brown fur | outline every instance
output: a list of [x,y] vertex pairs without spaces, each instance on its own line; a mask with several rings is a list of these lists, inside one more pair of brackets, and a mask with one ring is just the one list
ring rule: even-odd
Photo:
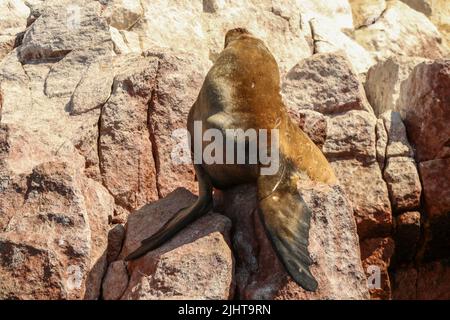
[[330,165],[322,153],[301,129],[290,120],[280,94],[280,78],[277,63],[265,44],[242,27],[227,32],[225,39],[225,47],[206,77],[198,97],[189,113],[187,126],[192,138],[194,134],[194,121],[202,121],[203,130],[215,128],[223,131],[227,129],[279,129],[280,170],[273,176],[264,176],[259,174],[260,168],[259,164],[204,164],[195,166],[200,186],[201,193],[196,203],[180,212],[159,231],[148,239],[143,241],[143,245],[126,259],[133,259],[158,246],[195,218],[208,211],[211,200],[211,186],[221,189],[244,183],[257,182],[260,211],[264,225],[277,253],[290,275],[307,290],[316,291],[317,283],[308,268],[313,262],[309,256],[308,249],[309,227],[311,212],[297,191],[297,180],[307,177],[312,180],[332,184],[337,180]]

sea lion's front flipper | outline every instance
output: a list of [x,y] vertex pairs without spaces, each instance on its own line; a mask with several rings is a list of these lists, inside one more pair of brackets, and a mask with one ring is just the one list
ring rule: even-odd
[[212,184],[209,177],[200,165],[194,165],[199,185],[199,196],[196,202],[189,207],[181,209],[179,212],[166,223],[154,234],[150,237],[142,241],[140,247],[125,258],[126,261],[136,259],[142,256],[151,250],[155,249],[174,236],[174,235],[188,224],[209,211],[212,205]]
[[318,284],[308,267],[313,263],[308,252],[310,220],[312,215],[310,210],[297,190],[296,181],[297,169],[282,160],[279,174],[270,176],[261,175],[258,179],[259,210],[266,230],[277,254],[288,272],[296,282],[306,290],[311,291],[316,291]]

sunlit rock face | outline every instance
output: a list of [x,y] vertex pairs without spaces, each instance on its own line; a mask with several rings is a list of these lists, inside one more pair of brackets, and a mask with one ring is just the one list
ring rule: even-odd
[[[448,279],[450,188],[449,76],[450,2],[445,0],[367,0],[309,1],[162,0],[5,0],[0,2],[0,297],[16,299],[224,299],[239,298],[328,299],[332,298],[379,299],[449,298]],[[315,213],[310,242],[315,262],[313,272],[320,283],[320,291],[310,294],[291,281],[278,261],[258,219],[254,186],[241,186],[215,195],[216,207],[207,215],[189,226],[167,244],[132,263],[123,262],[124,255],[184,206],[194,202],[198,189],[192,164],[174,164],[170,153],[178,142],[172,135],[175,130],[185,128],[187,115],[199,92],[205,76],[223,48],[225,32],[234,27],[244,27],[263,40],[279,64],[281,84],[280,93],[292,119],[320,147],[334,169],[340,184],[329,187],[303,181],[301,192]]]

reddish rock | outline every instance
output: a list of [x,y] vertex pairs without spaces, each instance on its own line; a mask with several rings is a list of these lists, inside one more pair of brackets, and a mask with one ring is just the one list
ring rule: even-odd
[[310,109],[324,114],[328,114],[344,112],[350,110],[363,110],[370,111],[371,108],[365,96],[364,89],[357,75],[344,55],[340,53],[319,53],[303,60],[291,69],[283,80],[282,93],[285,102],[290,109]]
[[257,213],[256,188],[251,185],[243,185],[217,194],[216,200],[233,222],[234,226],[232,240],[236,255],[236,281],[238,298],[245,299],[368,299],[366,280],[361,264],[358,240],[350,202],[346,198],[340,186],[328,186],[304,182],[299,190],[306,202],[312,210],[313,214],[311,223],[309,251],[314,262],[311,269],[319,284],[318,291],[309,293],[293,282],[278,259],[267,236]]
[[100,283],[106,267],[106,244],[108,216],[112,210],[112,199],[102,187],[92,180],[85,178],[80,171],[82,166],[56,161],[43,163],[35,167],[31,173],[15,175],[2,166],[1,177],[0,216],[5,217],[3,213],[9,212],[8,220],[2,220],[0,231],[0,296],[4,299],[95,299],[99,296]]
[[415,162],[412,158],[406,157],[394,157],[388,159],[386,167],[383,176],[388,188],[389,193],[393,210],[399,211],[412,210],[419,208],[422,187],[420,181]]
[[386,164],[386,151],[388,140],[388,138],[383,119],[377,119],[376,128],[376,156],[381,172],[383,172]]
[[396,112],[388,111],[379,116],[383,121],[387,136],[386,155],[387,158],[394,157],[414,157],[414,152],[408,140],[406,129],[401,117],[400,113]]
[[103,183],[114,197],[116,205],[130,211],[158,198],[158,193],[156,183],[156,172],[153,151],[153,145],[148,127],[148,104],[151,99],[158,67],[158,59],[137,57],[130,64],[123,67],[121,71],[115,78],[112,93],[108,101],[103,107],[100,122],[99,152],[100,158],[100,166]]
[[163,197],[178,187],[184,187],[196,193],[197,183],[194,178],[194,170],[190,164],[177,164],[172,160],[171,155],[178,142],[173,136],[175,130],[180,128],[185,129],[188,114],[191,107],[195,101],[200,90],[205,76],[210,63],[194,55],[182,52],[174,52],[165,49],[163,53],[151,51],[144,53],[148,57],[158,57],[158,67],[156,71],[155,85],[149,105],[148,122],[154,148],[153,150],[158,177],[157,182],[159,196]]
[[[129,263],[128,268],[130,279],[128,286],[121,299],[137,299],[142,300],[165,299],[229,299],[233,297],[233,256],[228,244],[231,225],[229,219],[221,215],[210,213],[187,226],[174,237],[166,243],[142,257]],[[140,245],[140,241],[148,237],[159,229],[164,223],[181,209],[191,205],[196,197],[185,189],[179,188],[161,200],[145,206],[128,217],[126,237],[120,257],[126,256]]]
[[427,219],[425,223],[425,249],[424,254],[426,259],[432,259],[442,257],[447,257],[450,250],[450,158],[446,159],[426,161],[419,164],[419,170],[423,185],[426,213],[427,211]]
[[370,239],[367,239],[361,242],[361,256],[363,267],[366,272],[368,279],[368,283],[371,296],[372,299],[391,299],[391,287],[388,268],[389,268],[391,258],[394,252],[394,241],[390,238],[374,238]]
[[346,159],[350,158],[359,160],[363,163],[368,163],[376,161],[376,148],[375,150],[376,139],[375,128],[377,119],[373,114],[363,111],[353,110],[348,112],[328,117],[327,135],[323,150],[324,153],[328,159]]
[[353,205],[355,217],[358,228],[358,234],[361,239],[372,237],[383,237],[390,234],[392,227],[392,215],[388,192],[386,184],[382,177],[378,164],[375,162],[365,165],[356,160],[339,160],[330,162],[340,182]]
[[52,1],[50,5],[43,6],[38,19],[36,19],[26,31],[19,50],[20,60],[24,63],[41,59],[60,58],[64,56],[69,52],[82,48],[94,47],[97,45],[106,45],[112,48],[112,43],[108,25],[104,19],[100,17],[102,7],[100,3],[96,2],[91,2],[87,3],[81,0],[74,0],[70,4],[79,8],[78,12],[65,1]]
[[412,261],[416,253],[417,248],[420,236],[420,225],[421,227],[420,218],[421,216],[419,212],[405,212],[396,217],[395,240],[395,263],[407,262]]
[[415,67],[410,76],[402,86],[402,95],[401,99],[402,107],[405,111],[405,122],[410,140],[416,149],[416,157],[419,162],[436,159],[445,158],[450,157],[449,135],[450,137],[450,111],[450,60],[434,60],[436,61],[424,62]]
[[111,228],[108,234],[108,238],[107,259],[108,263],[110,263],[116,260],[120,253],[125,235],[126,230],[125,229],[124,225],[120,224],[116,224],[115,226]]
[[399,102],[401,94],[401,85],[409,76],[416,65],[424,61],[425,58],[405,56],[393,56],[377,63],[368,70],[366,80],[364,85],[368,100],[373,108],[376,115],[379,116],[389,110],[401,112],[404,117],[404,113],[401,109]]
[[116,261],[110,264],[102,284],[102,295],[104,300],[118,300],[122,296],[124,292],[127,287],[129,280],[125,262],[121,260],[120,261]]
[[410,267],[402,268],[394,272],[394,286],[393,295],[394,299],[403,300],[409,300],[413,299],[424,300],[446,300],[450,299],[450,262],[447,258],[443,260],[429,263],[423,265],[418,268]]
[[327,122],[326,117],[319,113],[311,110],[303,109],[296,109],[298,110],[290,109],[289,113],[293,121],[297,123],[299,126],[319,148],[322,148],[327,136]]
[[394,300],[417,300],[417,270],[413,267],[409,268],[400,268],[396,269],[393,273],[393,285],[392,292]]

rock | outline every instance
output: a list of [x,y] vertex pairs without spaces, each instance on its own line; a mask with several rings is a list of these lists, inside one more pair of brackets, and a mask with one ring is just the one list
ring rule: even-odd
[[406,129],[401,118],[400,113],[396,112],[387,111],[381,115],[380,119],[384,120],[383,121],[384,127],[386,131],[388,141],[386,147],[386,158],[399,157],[407,157],[411,158],[414,157],[414,152],[408,140]]
[[111,38],[114,45],[114,49],[115,53],[119,54],[138,53],[142,52],[139,36],[137,33],[124,30],[118,30],[115,28],[110,26]]
[[20,62],[25,63],[36,60],[57,58],[62,58],[70,52],[74,50],[97,47],[108,47],[112,50],[112,44],[108,26],[104,19],[100,17],[101,7],[99,2],[92,2],[86,3],[82,0],[66,2],[51,1],[43,10],[41,14],[25,33],[19,50]]
[[[101,181],[99,169],[97,144],[98,140],[98,125],[100,109],[74,116],[70,115],[68,108],[73,87],[67,86],[62,86],[64,94],[49,96],[45,94],[46,82],[49,73],[55,65],[62,62],[42,62],[34,64],[26,64],[22,66],[18,58],[18,52],[16,48],[4,60],[0,67],[0,86],[2,93],[2,122],[28,132],[39,139],[44,149],[56,158],[62,157],[68,159],[73,159],[81,154],[85,157],[86,175],[95,179]],[[68,63],[64,68],[59,68],[68,78],[72,75],[69,69],[77,65]],[[72,74],[75,78],[80,75],[80,70]],[[61,82],[72,83],[71,81],[59,78]],[[57,90],[52,92],[60,92],[58,88],[54,86]]]
[[102,287],[103,299],[106,300],[119,300],[122,295],[127,287],[129,281],[128,276],[126,265],[125,261],[115,261],[110,264],[107,272],[103,281]]
[[129,29],[139,21],[142,17],[144,12],[141,2],[137,0],[126,1],[120,0],[107,1],[107,6],[104,12],[103,11],[103,16],[108,20],[109,25],[120,30],[125,30]]
[[383,177],[386,182],[392,206],[395,212],[402,212],[417,209],[420,205],[421,185],[415,162],[413,158],[414,152],[408,141],[406,129],[401,119],[400,113],[396,112],[388,111],[381,115],[377,123],[377,159],[383,173]]
[[144,10],[144,17],[131,29],[140,35],[143,51],[151,50],[155,47],[165,47],[189,52],[199,58],[214,61],[223,48],[223,42],[226,31],[233,28],[244,26],[260,38],[264,40],[275,57],[283,74],[290,69],[301,59],[311,55],[312,51],[304,36],[308,33],[301,28],[300,9],[297,4],[277,2],[273,4],[266,2],[262,4],[258,2],[216,2],[195,2],[183,0],[178,0],[168,4],[164,1],[142,2]]
[[423,13],[429,18],[442,34],[443,39],[447,46],[447,48],[450,48],[450,8],[446,0],[400,0],[415,10]]
[[152,51],[145,53],[149,58],[158,57],[158,63],[155,75],[155,85],[148,111],[148,123],[154,151],[155,162],[158,176],[157,181],[157,186],[160,197],[164,197],[178,187],[184,187],[196,193],[197,185],[194,178],[194,171],[191,164],[178,164],[172,158],[172,153],[179,142],[174,138],[174,134],[177,129],[186,129],[186,123],[189,111],[196,100],[209,66],[209,62],[184,52],[174,52],[165,50],[163,53]]
[[108,263],[111,263],[117,259],[120,253],[125,235],[126,230],[125,229],[124,225],[120,224],[116,224],[115,226],[111,228],[108,234],[108,238],[107,259]]
[[450,250],[450,163],[450,159],[443,159],[439,160],[433,160],[419,163],[419,170],[423,186],[425,205],[427,216],[427,220],[425,223],[425,246],[424,255],[425,259],[433,259],[441,257],[447,257]]
[[103,277],[106,271],[107,263],[108,229],[109,231],[108,218],[112,213],[114,209],[114,200],[107,190],[97,182],[91,179],[85,179],[83,189],[83,194],[89,218],[89,224],[91,245],[90,264],[88,275],[86,282],[86,290],[84,295],[84,299],[95,300],[99,298],[100,291]]
[[103,106],[100,123],[99,151],[100,157],[100,167],[104,184],[115,199],[116,204],[130,211],[138,208],[151,201],[158,199],[158,192],[156,184],[156,173],[153,146],[150,136],[148,120],[148,105],[152,98],[158,65],[158,60],[154,58],[142,58],[138,56],[130,64],[125,66],[115,78],[111,95],[107,103]]
[[417,291],[417,299],[423,300],[427,300],[431,299],[436,300],[448,300],[450,297],[450,270],[449,259],[445,260],[433,262],[425,265],[420,268],[418,272]]
[[300,11],[304,16],[305,20],[324,19],[328,24],[332,24],[339,30],[343,29],[344,30],[353,28],[352,11],[351,7],[348,0],[338,0],[334,1],[318,0],[306,0],[300,2]]
[[6,224],[2,218],[0,233],[0,279],[0,296],[4,299],[95,299],[99,296],[100,283],[106,267],[106,259],[105,255],[108,217],[109,212],[112,208],[112,200],[105,190],[104,190],[92,180],[83,179],[79,171],[81,168],[62,162],[47,162],[36,166],[30,174],[14,175],[2,166],[1,180],[2,182],[0,207],[1,217],[6,218],[4,213],[10,213]]
[[413,267],[408,268],[400,268],[393,273],[393,281],[392,279],[393,285],[392,294],[394,300],[417,300],[417,270]]
[[421,266],[417,269],[413,267],[408,267],[397,270],[394,277],[394,299],[403,300],[448,300],[450,297],[450,270],[448,258],[447,260],[432,262]]
[[24,31],[27,25],[27,19],[31,10],[20,0],[5,0],[0,3],[0,10],[2,14],[0,18],[0,61],[13,49],[16,39],[19,34]]
[[416,157],[419,162],[436,159],[450,157],[450,148],[449,144],[450,128],[448,124],[450,121],[450,114],[449,110],[450,102],[450,60],[440,60],[424,62],[418,65],[412,72],[407,81],[403,84],[401,100],[402,109],[405,110],[405,123],[411,143],[415,146],[416,152]]
[[417,56],[432,59],[441,58],[445,51],[442,45],[442,37],[434,25],[422,14],[412,9],[400,1],[387,1],[387,8],[375,23],[355,30],[355,37],[356,41],[372,53],[375,60],[381,61],[391,56]]
[[325,114],[329,114],[338,113],[350,110],[364,110],[369,111],[371,108],[366,99],[362,85],[347,59],[342,54],[332,53],[322,53],[303,60],[290,70],[284,79],[282,86],[282,92],[283,98],[288,107],[292,109],[310,109]]
[[[111,60],[111,56],[112,52],[111,48],[100,47],[96,48],[91,48],[84,50],[74,50],[65,55],[59,62],[53,63],[45,80],[44,92],[48,97],[65,96],[70,96],[74,93],[75,89],[87,71],[91,72],[94,70],[88,70],[89,66],[94,63],[103,59],[107,59]],[[109,86],[108,90],[111,91],[111,83],[105,82]],[[94,91],[92,87],[90,91]],[[100,87],[100,90],[105,90]]]
[[[228,244],[231,225],[230,220],[221,215],[210,213],[189,225],[166,243],[142,257],[129,263],[130,280],[127,288],[121,299],[151,300],[156,299],[231,299],[233,295],[233,270],[234,266],[232,254]],[[126,256],[140,245],[140,241],[148,237],[159,229],[164,223],[181,209],[190,205],[195,201],[195,196],[185,189],[179,188],[161,200],[145,206],[128,217],[127,231],[122,251],[120,257]]]
[[376,115],[379,116],[387,110],[397,111],[401,113],[404,119],[405,114],[401,107],[399,102],[401,91],[401,85],[409,76],[416,65],[426,60],[423,58],[415,57],[393,56],[372,66],[368,71],[365,84],[365,91],[368,99]]
[[388,159],[386,167],[383,176],[388,188],[392,206],[394,211],[402,211],[418,209],[420,205],[420,200],[422,187],[420,181],[415,162],[412,158],[406,157],[393,157]]
[[5,57],[0,63],[0,93],[2,97],[2,102],[1,115],[2,123],[8,123],[7,119],[14,116],[13,114],[22,107],[26,108],[30,111],[31,107],[31,96],[29,88],[29,80],[21,64],[17,58],[17,52],[15,49]]
[[328,120],[326,140],[323,147],[323,151],[328,159],[344,159],[353,158],[358,159],[364,163],[368,163],[376,161],[376,154],[375,150],[376,138],[375,129],[377,118],[372,114],[365,111],[353,110],[345,113],[329,116]]
[[363,47],[343,32],[338,29],[334,24],[319,18],[315,18],[309,21],[314,44],[314,53],[340,52],[345,55],[355,71],[359,74],[366,73],[367,71],[375,62],[370,53]]
[[376,129],[376,153],[377,161],[379,165],[381,171],[383,173],[386,162],[386,151],[388,140],[388,138],[383,119],[379,118],[378,120],[377,118]]
[[349,159],[347,160],[340,160],[332,161],[331,164],[340,182],[353,205],[356,222],[360,239],[383,237],[390,234],[392,226],[392,216],[387,187],[382,177],[378,164],[375,162],[368,164],[364,164],[356,160]]
[[319,113],[311,110],[304,109],[302,110],[288,110],[291,117],[318,147],[322,148],[326,138],[327,132],[327,122],[326,117]]
[[115,75],[114,68],[114,62],[112,57],[105,56],[105,57],[99,59],[87,67],[86,68],[81,78],[77,83],[74,89],[69,106],[70,113],[73,115],[79,115],[102,107],[110,97],[112,88],[113,80]]
[[419,240],[420,236],[420,226],[421,228],[420,218],[421,216],[419,212],[405,212],[396,217],[395,246],[395,254],[394,258],[396,263],[408,262],[412,261],[416,253]]
[[372,299],[391,299],[391,287],[388,269],[391,258],[394,252],[394,241],[390,238],[374,238],[370,239],[367,239],[361,242],[361,257],[364,269],[368,275],[368,283],[371,296]]
[[304,181],[299,190],[301,195],[313,212],[309,239],[310,243],[309,248],[310,254],[314,262],[311,269],[319,284],[318,290],[314,292],[307,292],[292,281],[279,261],[268,238],[257,213],[257,205],[256,188],[252,185],[244,185],[219,193],[216,198],[217,206],[224,208],[224,212],[231,218],[234,227],[232,241],[236,256],[236,281],[238,298],[245,299],[368,299],[368,293],[365,276],[361,264],[356,228],[350,203],[339,186],[328,186]]
[[380,17],[386,8],[386,0],[349,0],[352,9],[353,23],[355,30],[361,27],[368,26],[376,22]]

